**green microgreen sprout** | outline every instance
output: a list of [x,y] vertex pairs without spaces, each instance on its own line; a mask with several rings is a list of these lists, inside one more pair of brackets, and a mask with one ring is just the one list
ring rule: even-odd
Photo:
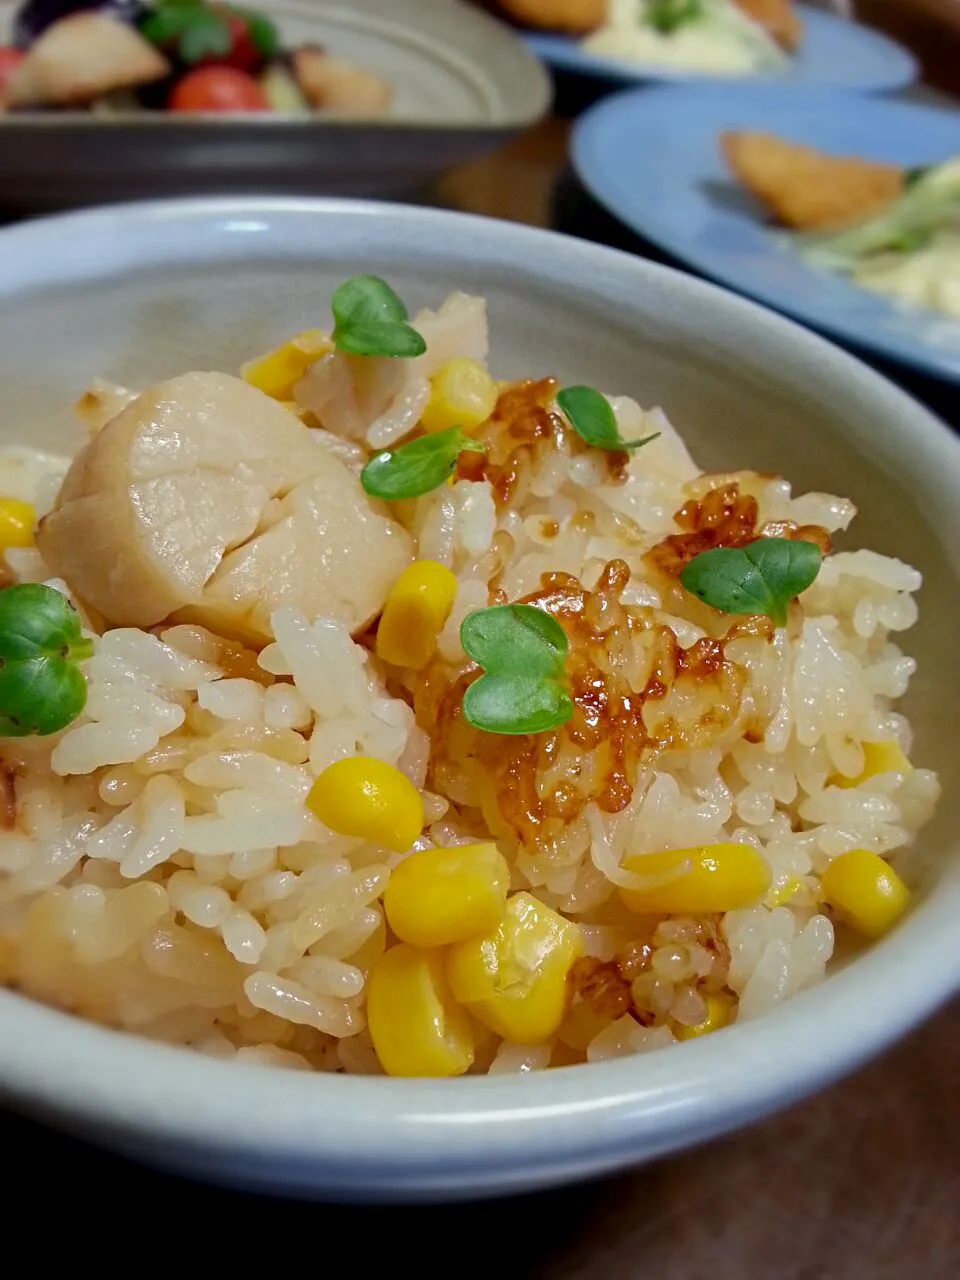
[[790,602],[815,581],[822,562],[822,553],[816,543],[773,537],[761,537],[740,548],[715,547],[696,556],[681,570],[680,580],[685,589],[718,611],[731,614],[765,614],[779,626],[786,625]]
[[423,435],[393,450],[380,452],[370,459],[361,472],[361,486],[371,496],[391,501],[418,497],[439,487],[453,473],[460,455],[463,451],[484,452],[486,446],[466,435],[459,427],[452,427],[443,431]]
[[385,281],[373,275],[359,275],[348,280],[339,286],[333,295],[332,304],[335,325],[332,336],[335,346],[343,352],[353,355],[409,358],[421,355],[426,351],[426,344],[422,336],[408,324],[408,309]]
[[589,386],[572,386],[561,389],[556,396],[556,403],[579,436],[590,446],[606,450],[619,451],[629,451],[640,448],[658,438],[660,432],[629,442],[621,439],[614,412],[608,400],[599,392]]
[[508,604],[477,610],[467,615],[460,627],[460,639],[466,653],[485,672],[466,689],[463,701],[464,716],[473,727],[492,733],[514,735],[537,733],[556,728],[570,719],[574,707],[562,677],[569,644],[561,626],[551,615],[529,604]]
[[86,705],[87,685],[78,664],[93,655],[93,642],[82,634],[80,616],[61,592],[43,583],[24,583],[0,590],[0,736],[15,737],[56,733],[74,720]]

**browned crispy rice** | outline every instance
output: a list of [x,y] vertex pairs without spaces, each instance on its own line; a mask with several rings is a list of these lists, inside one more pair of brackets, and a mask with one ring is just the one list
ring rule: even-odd
[[774,40],[787,52],[796,51],[803,33],[802,21],[789,0],[734,0],[738,7],[750,18],[765,29]]
[[763,132],[739,131],[722,133],[720,140],[721,149],[731,171],[752,193],[769,206],[778,221],[791,228],[812,229],[837,225],[857,220],[876,213],[899,196],[903,190],[904,174],[899,168],[854,157],[835,157]]
[[607,0],[488,0],[487,7],[501,11],[504,15],[525,26],[577,35],[585,35],[602,26],[606,17]]

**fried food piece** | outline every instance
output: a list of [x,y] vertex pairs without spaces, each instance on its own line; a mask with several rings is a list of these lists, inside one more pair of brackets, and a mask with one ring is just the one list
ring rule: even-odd
[[803,25],[801,19],[792,6],[791,0],[734,0],[738,7],[751,19],[766,30],[771,37],[787,52],[794,52],[798,46],[803,33]]
[[500,10],[511,19],[525,26],[577,35],[586,35],[602,26],[606,18],[608,0],[500,0],[489,7]]
[[32,46],[7,82],[7,105],[19,107],[41,105],[82,105],[110,91],[148,83],[163,78],[170,70],[167,60],[132,28],[107,16],[85,12],[80,12],[62,19],[47,28]]
[[295,50],[292,60],[294,76],[301,92],[314,108],[365,118],[386,114],[392,101],[392,88],[388,83],[372,73],[332,57],[322,48],[306,45]]
[[764,132],[742,131],[721,134],[720,148],[731,171],[751,192],[770,207],[779,222],[794,229],[815,229],[841,225],[877,213],[900,195],[904,186],[904,171],[894,166],[876,163],[853,157],[836,157]]

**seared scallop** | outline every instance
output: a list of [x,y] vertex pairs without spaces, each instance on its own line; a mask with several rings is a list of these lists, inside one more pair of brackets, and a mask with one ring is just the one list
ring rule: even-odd
[[50,568],[111,624],[149,627],[167,619],[200,620],[217,632],[261,644],[270,639],[270,613],[282,603],[296,603],[308,616],[335,615],[357,632],[380,611],[389,587],[413,556],[410,535],[364,493],[356,476],[320,445],[288,409],[237,378],[215,372],[195,372],[163,382],[141,394],[90,440],[69,468],[53,511],[41,521],[36,543]]

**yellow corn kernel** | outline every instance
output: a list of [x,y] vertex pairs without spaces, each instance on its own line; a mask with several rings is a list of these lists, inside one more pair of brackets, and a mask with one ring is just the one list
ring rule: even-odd
[[870,938],[878,938],[889,931],[906,910],[911,896],[910,891],[893,869],[879,855],[864,849],[854,849],[835,857],[821,877],[821,885],[825,901],[833,908],[837,915],[854,929]]
[[12,497],[0,498],[0,552],[10,548],[24,548],[34,545],[34,532],[36,524],[36,512],[31,504]]
[[496,405],[498,393],[496,384],[487,371],[476,361],[465,358],[456,358],[444,363],[431,380],[431,394],[421,417],[421,425],[426,432],[437,432],[456,426],[468,432],[479,426],[491,416]]
[[359,756],[340,760],[327,767],[314,782],[306,798],[306,805],[328,828],[339,833],[359,837],[399,852],[405,852],[421,832],[424,819],[423,803],[419,792],[399,769],[376,758]]
[[732,1002],[729,996],[720,993],[706,996],[707,1015],[701,1023],[691,1026],[674,1023],[672,1028],[676,1038],[682,1040],[692,1039],[715,1031],[723,1027],[729,1022],[732,1006]]
[[508,864],[492,842],[464,846],[424,850],[413,853],[394,869],[383,897],[383,904],[390,927],[401,940],[418,947],[444,946],[496,928],[504,913],[510,875]]
[[753,905],[764,896],[772,883],[768,864],[752,846],[736,842],[723,842],[712,845],[656,853],[628,856],[622,867],[652,880],[651,887],[642,889],[619,888],[618,892],[627,907],[639,913],[706,913],[723,912]]
[[832,775],[828,782],[844,789],[856,787],[871,777],[885,773],[904,773],[912,771],[913,767],[896,740],[886,740],[873,742],[863,742],[864,766],[860,774],[852,778],[837,774]]
[[497,929],[452,945],[447,954],[447,971],[454,996],[468,1007],[477,1019],[510,1042],[522,1044],[539,1043],[553,1036],[565,1018],[571,993],[567,977],[572,966],[584,951],[579,927],[523,891],[508,899],[505,913]]
[[246,382],[278,400],[287,401],[291,400],[294,385],[319,358],[333,350],[333,345],[329,337],[320,330],[310,330],[298,334],[274,350],[245,363],[241,368],[241,375]]
[[388,949],[373,965],[366,983],[368,1027],[380,1062],[387,1074],[393,1076],[449,1077],[465,1073],[474,1060],[474,1043],[468,1015],[453,1000],[444,970],[442,953],[420,950],[403,942]]
[[392,586],[381,616],[376,637],[376,651],[380,659],[397,666],[419,671],[427,665],[434,653],[438,637],[451,611],[456,594],[457,584],[454,574],[444,566],[431,560],[417,560],[407,567]]

